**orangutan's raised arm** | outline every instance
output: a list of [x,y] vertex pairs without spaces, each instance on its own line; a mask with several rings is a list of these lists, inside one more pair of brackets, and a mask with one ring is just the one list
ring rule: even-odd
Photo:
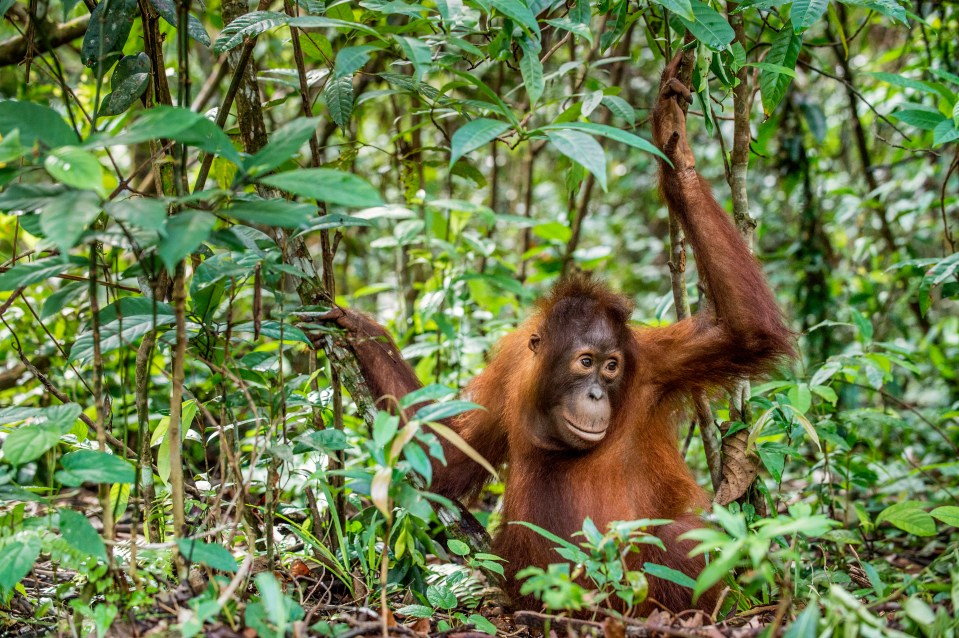
[[637,331],[652,380],[668,389],[693,389],[730,384],[737,379],[769,370],[777,361],[793,352],[792,337],[756,260],[728,215],[717,203],[708,184],[695,170],[695,158],[687,142],[685,113],[679,101],[690,99],[689,90],[675,77],[682,57],[678,55],[667,67],[663,75],[658,101],[653,116],[654,140],[674,166],[660,162],[660,187],[669,209],[681,224],[692,247],[701,279],[705,282],[714,313],[702,313],[666,328]]

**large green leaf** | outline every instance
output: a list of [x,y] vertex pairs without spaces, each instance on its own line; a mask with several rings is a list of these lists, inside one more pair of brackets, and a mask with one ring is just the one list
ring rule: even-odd
[[955,506],[941,506],[934,509],[930,512],[930,515],[948,525],[959,528],[959,507]]
[[70,268],[80,264],[86,264],[85,260],[74,258],[65,261],[62,257],[51,257],[31,262],[21,262],[9,270],[0,274],[0,291],[14,290],[19,287],[26,286],[41,282],[61,274]]
[[898,120],[921,129],[931,131],[936,129],[947,117],[938,111],[915,108],[897,111],[893,114]]
[[552,124],[541,127],[538,131],[567,130],[573,130],[585,132],[595,136],[604,137],[630,146],[657,156],[663,159],[667,159],[663,153],[650,142],[639,136],[612,126],[588,122],[567,122],[558,124]]
[[[765,63],[794,70],[802,45],[802,35],[794,32],[788,22],[775,37],[768,53],[765,58]],[[792,79],[789,75],[778,71],[774,66],[761,70],[760,77],[760,86],[763,108],[766,115],[770,115],[783,98]]]
[[[175,322],[174,309],[168,304],[156,301],[146,297],[124,297],[101,310],[99,317],[101,323],[100,330],[100,345],[101,353],[108,353],[131,344],[156,327],[169,325]],[[93,334],[88,331],[77,338],[70,350],[70,361],[87,361],[93,357]]]
[[95,76],[99,76],[107,71],[121,58],[123,48],[129,36],[134,21],[138,13],[138,0],[101,0],[92,11],[88,27],[81,46],[81,61],[87,66],[92,68]]
[[60,508],[58,511],[60,532],[65,541],[74,549],[82,553],[99,559],[105,562],[108,560],[105,544],[85,515],[70,509]]
[[96,191],[105,197],[101,164],[94,155],[76,146],[65,146],[51,150],[44,162],[44,167],[53,179],[61,183],[80,189],[88,189]]
[[293,159],[315,132],[320,120],[319,116],[312,118],[296,118],[273,133],[268,144],[255,154],[244,162],[244,170],[249,174],[254,176],[269,172],[284,162]]
[[61,458],[61,465],[63,469],[56,473],[56,478],[65,485],[76,487],[86,483],[133,483],[135,479],[134,467],[128,462],[116,456],[103,452],[83,449],[67,454]]
[[175,269],[178,262],[197,249],[206,240],[216,223],[216,218],[212,215],[203,211],[185,210],[167,219],[163,229],[164,236],[157,249],[157,254],[171,274]]
[[43,408],[35,419],[40,422],[32,422],[18,427],[9,434],[3,444],[4,459],[14,465],[20,465],[35,460],[58,443],[61,437],[71,430],[81,411],[80,405],[73,403]]
[[[52,242],[65,254],[76,244],[84,232],[97,218],[102,210],[98,196],[94,193],[89,191],[70,191],[56,197],[50,198],[40,214],[40,228],[46,236]],[[102,189],[102,177],[98,176],[98,184]]]
[[540,36],[540,31],[535,16],[526,3],[522,0],[490,0],[490,5],[498,11],[517,22],[529,35],[539,40]]
[[657,4],[671,11],[679,16],[688,20],[694,20],[695,18],[690,0],[652,0]]
[[[172,0],[150,0],[151,3],[163,19],[174,27],[179,28],[179,23],[178,8],[177,3]],[[192,14],[188,14],[187,27],[187,31],[190,37],[205,46],[210,46],[211,42],[210,38],[201,22]]]
[[829,5],[829,0],[793,0],[790,16],[795,33],[801,33],[810,27],[820,19],[826,11]]
[[594,175],[604,191],[607,191],[607,176],[606,157],[603,148],[592,136],[585,133],[573,130],[556,130],[545,133],[548,139],[554,147],[571,160],[581,165]]
[[429,45],[417,38],[394,34],[394,39],[399,45],[405,56],[413,65],[413,76],[414,81],[420,81],[423,75],[431,63],[432,59],[432,54]]
[[38,141],[51,148],[77,144],[79,139],[75,131],[68,125],[60,114],[48,107],[37,103],[3,99],[0,103],[0,135],[6,137],[14,130],[19,130],[21,144],[28,147]]
[[112,137],[106,136],[91,137],[86,145],[133,145],[157,139],[168,139],[199,148],[209,153],[219,155],[240,166],[241,160],[229,137],[211,120],[186,108],[161,105],[144,112],[133,124],[124,131]]
[[850,6],[856,6],[876,11],[886,16],[907,25],[907,16],[905,8],[896,0],[838,0],[843,4]]
[[0,551],[0,592],[9,593],[32,569],[41,551],[41,543],[39,538],[35,536],[29,536],[7,543]]
[[124,112],[145,92],[148,85],[151,72],[151,63],[146,53],[141,52],[136,55],[125,56],[119,62],[111,78],[111,86],[112,92],[104,98],[99,111],[99,115],[117,115]]
[[689,0],[695,19],[691,20],[681,15],[677,16],[690,32],[701,42],[711,49],[720,51],[726,49],[735,38],[735,33],[725,17],[714,9],[699,0]]
[[896,503],[884,509],[876,519],[877,526],[884,522],[888,522],[902,530],[917,536],[933,536],[936,532],[935,520],[932,516],[921,508],[921,504],[911,501]]
[[487,144],[511,128],[510,124],[503,122],[486,118],[480,118],[471,121],[458,129],[451,138],[451,150],[450,165],[454,165],[460,157]]
[[222,29],[214,45],[214,51],[218,53],[226,52],[242,43],[246,38],[254,38],[266,31],[280,25],[288,25],[300,28],[325,28],[329,27],[350,29],[363,32],[378,39],[382,39],[379,33],[375,30],[358,23],[335,19],[322,16],[304,16],[292,17],[280,12],[268,11],[254,11],[241,16]]
[[520,60],[520,68],[526,90],[530,100],[530,104],[536,104],[542,96],[545,87],[543,67],[538,55],[538,49],[530,45],[528,41],[524,39],[520,44],[523,50],[523,54]]
[[293,228],[304,227],[317,220],[317,206],[310,204],[294,202],[282,199],[270,200],[235,200],[220,212],[245,222],[273,226]]
[[324,88],[323,94],[331,119],[341,128],[345,129],[352,114],[354,103],[353,79],[351,74],[341,77],[331,78]]
[[228,550],[219,544],[209,543],[196,539],[178,539],[177,544],[180,554],[189,562],[202,564],[214,569],[234,573],[238,570],[237,560]]
[[334,67],[335,77],[340,78],[350,76],[361,69],[369,60],[372,52],[381,49],[377,46],[371,45],[360,45],[358,46],[344,47],[337,52]]
[[362,208],[378,206],[384,203],[380,195],[368,182],[353,174],[338,170],[326,168],[313,168],[288,171],[261,178],[260,182],[293,194],[344,207]]

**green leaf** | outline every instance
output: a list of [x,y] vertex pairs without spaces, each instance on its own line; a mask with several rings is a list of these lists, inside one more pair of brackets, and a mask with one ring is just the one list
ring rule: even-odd
[[433,609],[424,605],[412,604],[414,605],[408,605],[395,610],[395,613],[404,616],[419,618],[431,618],[433,614]]
[[31,571],[41,551],[41,540],[35,536],[30,536],[21,540],[10,542],[0,549],[0,591],[8,593]]
[[[100,200],[95,193],[88,191],[72,191],[50,199],[42,209],[39,219],[41,229],[49,240],[54,243],[64,255],[75,245],[89,225],[95,221],[101,212]],[[98,175],[99,183],[102,189],[102,180]]]
[[959,139],[959,128],[953,119],[946,118],[935,127],[933,145],[940,146]]
[[361,226],[364,227],[369,227],[373,225],[368,219],[347,215],[340,213],[328,213],[317,218],[319,221],[311,225],[299,234],[321,230],[328,230],[336,228]]
[[86,263],[85,260],[77,259],[64,260],[60,257],[52,257],[32,262],[21,262],[9,270],[0,274],[0,291],[6,291],[35,284],[59,275],[63,273],[71,267],[80,264]]
[[315,205],[290,201],[281,199],[270,200],[235,200],[219,212],[246,222],[271,226],[294,228],[305,227],[317,219],[317,209]]
[[636,116],[634,108],[625,100],[617,96],[604,95],[602,99],[602,104],[608,108],[612,113],[626,121],[631,127],[635,125]]
[[402,410],[422,402],[433,401],[456,394],[456,390],[444,385],[438,384],[431,384],[408,393],[400,399],[399,406]]
[[906,10],[901,6],[897,0],[839,0],[839,2],[848,6],[855,6],[873,10],[902,23],[907,25],[907,17]]
[[37,103],[3,99],[0,103],[0,135],[6,137],[14,130],[19,130],[20,142],[23,146],[29,147],[38,141],[50,148],[77,144],[79,139],[75,131],[66,123],[61,115],[49,107]]
[[69,546],[82,553],[106,562],[108,558],[105,545],[102,538],[84,515],[71,509],[58,508],[60,533]]
[[485,409],[476,403],[464,400],[453,400],[445,402],[430,404],[419,409],[414,416],[415,419],[422,422],[433,422],[442,420],[475,409]]
[[543,94],[545,86],[543,71],[543,66],[539,59],[538,52],[525,39],[520,42],[523,51],[523,55],[520,60],[520,68],[523,79],[531,105],[535,104],[539,101]]
[[11,432],[6,438],[3,445],[4,460],[16,466],[35,460],[57,444],[62,436],[69,433],[80,414],[82,408],[73,402],[61,405],[41,409],[39,413],[31,419],[40,422],[32,422],[21,426]]
[[180,553],[189,563],[199,563],[216,570],[234,573],[238,570],[237,560],[225,547],[215,543],[207,543],[200,540],[187,538],[188,539],[177,539],[177,545]]
[[379,206],[384,203],[380,195],[368,182],[357,176],[340,170],[325,168],[312,168],[288,171],[261,178],[260,182],[293,194],[314,199],[331,204],[354,208],[363,208]]
[[819,631],[820,613],[818,603],[814,600],[810,600],[803,611],[789,627],[782,638],[817,638],[821,635]]
[[157,254],[170,273],[174,272],[178,263],[184,258],[192,253],[206,240],[216,223],[216,218],[212,215],[203,211],[185,210],[167,219],[163,230],[164,236],[157,248]]
[[98,3],[91,14],[88,27],[81,46],[81,60],[83,64],[93,69],[96,78],[111,68],[121,57],[123,48],[128,38],[134,21],[138,13],[138,0],[109,0]]
[[690,32],[701,42],[711,49],[719,51],[725,50],[735,38],[735,33],[724,16],[699,0],[689,0],[695,19],[691,20],[681,15],[677,16]]
[[906,109],[892,113],[897,119],[905,123],[923,130],[933,130],[948,118],[944,115],[937,111],[921,109]]
[[650,142],[637,135],[611,126],[589,122],[567,122],[559,124],[552,124],[541,127],[538,131],[564,130],[575,130],[610,139],[652,154],[663,159],[667,159],[658,148]]
[[285,162],[295,157],[303,146],[314,134],[321,118],[316,117],[312,118],[296,118],[273,133],[268,144],[255,154],[244,162],[243,169],[253,177],[270,171]]
[[332,452],[349,449],[350,445],[345,434],[340,430],[333,428],[327,428],[320,430],[312,430],[300,435],[293,440],[296,442],[292,453],[297,454],[312,450],[323,452]]
[[432,61],[432,55],[429,45],[417,38],[394,34],[393,37],[403,51],[404,55],[414,66],[413,80],[419,82]]
[[658,564],[647,562],[643,566],[643,570],[649,575],[692,589],[695,587],[695,580],[686,574],[672,568]]
[[510,124],[500,121],[484,118],[479,118],[471,121],[458,129],[452,137],[450,163],[451,167],[462,156],[487,144],[511,128]]
[[350,76],[361,69],[369,60],[372,52],[380,50],[379,47],[372,45],[358,45],[360,46],[345,47],[339,50],[335,59],[334,69],[336,78],[341,78],[346,76]]
[[449,588],[441,584],[435,584],[427,587],[426,593],[427,599],[434,608],[449,610],[455,608],[457,604],[457,598]]
[[211,120],[186,108],[161,105],[147,110],[126,130],[112,137],[91,137],[87,142],[87,146],[99,144],[104,146],[133,145],[157,139],[168,139],[199,148],[209,153],[221,156],[237,165],[242,164],[240,156],[229,137]]
[[354,103],[354,95],[352,79],[352,74],[328,80],[323,92],[324,99],[331,118],[340,128],[345,129],[352,114]]
[[168,203],[161,199],[140,197],[131,197],[126,199],[113,200],[106,203],[104,207],[108,215],[120,221],[138,228],[151,231],[160,231],[168,216]]
[[469,555],[470,551],[470,547],[465,543],[461,541],[454,539],[450,539],[448,542],[448,547],[451,552],[456,555],[461,556],[465,556]]
[[[794,70],[802,45],[802,35],[794,32],[787,23],[776,36],[765,59],[765,63]],[[760,88],[764,113],[769,116],[784,97],[792,77],[772,68],[763,70],[760,75]]]
[[375,30],[358,23],[319,16],[304,16],[292,17],[280,12],[268,11],[254,11],[241,16],[222,29],[214,45],[214,52],[219,54],[230,50],[241,44],[246,38],[254,38],[264,32],[277,26],[286,24],[301,28],[323,28],[334,27],[360,31],[378,39],[382,39],[379,33]]
[[63,456],[60,460],[63,469],[56,473],[56,478],[66,486],[77,487],[85,483],[133,483],[135,479],[134,468],[130,463],[116,456],[103,452],[91,450],[78,450]]
[[540,31],[535,16],[526,3],[522,0],[490,0],[490,5],[498,11],[518,23],[529,35],[537,40],[540,40]]
[[926,512],[914,501],[907,501],[891,505],[881,512],[876,521],[877,526],[884,522],[888,522],[902,530],[917,536],[933,536],[936,532],[935,520],[930,514]]
[[467,621],[474,625],[475,629],[482,632],[493,636],[497,636],[497,627],[486,618],[478,614],[474,613],[468,616]]
[[[133,103],[144,94],[149,84],[150,72],[140,72],[129,76],[118,82],[114,72],[113,90],[104,99],[98,112],[99,116],[109,116],[118,115],[128,110]],[[142,52],[140,55],[145,56]]]
[[61,183],[80,189],[91,189],[106,197],[103,185],[102,168],[97,158],[90,153],[76,146],[65,146],[53,150],[49,153],[44,162],[45,169],[53,178]]
[[691,21],[695,19],[692,6],[690,0],[652,0],[657,4],[685,19]]
[[230,50],[241,44],[246,38],[254,38],[266,31],[289,21],[291,16],[283,13],[268,11],[254,11],[240,16],[223,28],[213,46],[214,52],[220,54]]
[[819,20],[826,11],[829,4],[829,0],[793,0],[790,16],[795,33],[801,33],[810,27]]
[[[163,19],[175,28],[179,28],[179,24],[178,7],[174,0],[150,0],[151,3]],[[189,37],[209,48],[211,40],[201,22],[193,15],[189,13],[187,23],[187,30]]]
[[552,145],[564,155],[585,168],[595,176],[603,190],[607,191],[606,159],[605,152],[600,144],[590,135],[574,130],[554,130],[546,134]]
[[720,555],[707,565],[696,580],[696,585],[693,592],[693,603],[697,600],[700,596],[733,570],[739,562],[740,552],[745,541],[740,539],[730,544],[726,545]]
[[930,512],[931,516],[950,526],[959,528],[959,507],[955,506],[941,506],[934,509]]

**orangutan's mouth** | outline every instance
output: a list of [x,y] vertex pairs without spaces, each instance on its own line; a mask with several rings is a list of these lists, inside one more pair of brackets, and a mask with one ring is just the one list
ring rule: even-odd
[[597,430],[592,430],[586,429],[578,425],[571,419],[565,415],[563,417],[570,430],[579,437],[591,442],[597,442],[603,439],[606,433],[607,427]]

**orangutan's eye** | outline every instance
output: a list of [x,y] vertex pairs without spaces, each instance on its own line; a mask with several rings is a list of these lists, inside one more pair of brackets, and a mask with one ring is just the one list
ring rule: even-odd
[[587,356],[583,356],[580,360],[581,365],[585,368],[591,368],[593,364],[592,358]]
[[615,372],[618,368],[618,363],[615,359],[611,359],[606,365],[606,367],[607,371],[611,372]]

